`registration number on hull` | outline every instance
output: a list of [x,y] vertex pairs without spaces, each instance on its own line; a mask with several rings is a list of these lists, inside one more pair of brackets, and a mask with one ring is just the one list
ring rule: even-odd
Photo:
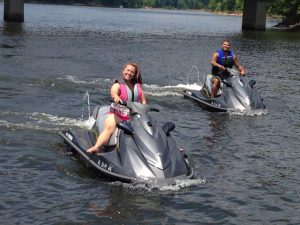
[[221,107],[221,104],[215,103],[217,102],[212,101],[211,104],[212,105],[219,108]]
[[111,172],[113,167],[112,165],[100,159],[99,159],[97,163],[100,167]]

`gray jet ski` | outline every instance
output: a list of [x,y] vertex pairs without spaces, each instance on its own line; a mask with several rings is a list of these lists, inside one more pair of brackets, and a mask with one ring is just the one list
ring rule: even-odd
[[98,171],[101,175],[110,179],[125,182],[131,182],[153,180],[163,183],[172,183],[176,180],[183,179],[189,179],[194,176],[194,172],[190,165],[186,154],[179,150],[170,132],[175,128],[175,124],[171,122],[167,122],[161,126],[148,112],[158,110],[147,105],[135,102],[127,102],[125,107],[129,109],[130,113],[130,120],[118,123],[115,131],[106,145],[102,146],[101,153],[92,154],[85,151],[96,143],[97,137],[104,127],[104,122],[110,107],[109,106],[101,107],[96,107],[93,113],[95,120],[93,128],[89,130],[81,128],[65,130],[59,132],[66,144],[72,148],[89,166]]
[[261,96],[259,94],[254,87],[256,83],[255,79],[247,82],[246,78],[240,76],[238,71],[234,69],[226,68],[225,72],[220,76],[222,81],[220,89],[216,98],[210,98],[211,88],[211,83],[212,75],[208,75],[204,84],[201,90],[189,90],[187,89],[183,91],[184,98],[192,100],[198,103],[200,107],[206,110],[213,112],[217,112],[238,111],[240,112],[245,111],[249,112],[253,111],[257,112],[261,111],[262,112],[266,107]]

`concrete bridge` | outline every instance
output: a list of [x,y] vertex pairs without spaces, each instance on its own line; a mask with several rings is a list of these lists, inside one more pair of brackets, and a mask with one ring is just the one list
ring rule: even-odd
[[4,0],[4,20],[7,21],[23,22],[24,20],[24,0]]
[[[242,27],[243,30],[265,30],[266,26],[266,10],[267,0],[244,0],[243,16]],[[6,21],[10,21],[23,22],[24,20],[24,0],[4,0],[4,20]]]
[[267,4],[267,0],[244,0],[243,14],[242,27],[243,30],[265,30],[266,28],[266,16]]

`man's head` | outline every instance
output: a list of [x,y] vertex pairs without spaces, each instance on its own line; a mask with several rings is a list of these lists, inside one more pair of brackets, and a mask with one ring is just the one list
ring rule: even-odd
[[221,46],[223,51],[226,52],[228,52],[230,48],[231,44],[229,40],[225,39],[224,41],[223,39],[222,45],[223,46]]

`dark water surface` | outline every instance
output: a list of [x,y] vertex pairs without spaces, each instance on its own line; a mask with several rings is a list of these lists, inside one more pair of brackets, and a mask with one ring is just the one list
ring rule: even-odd
[[[268,19],[266,32],[241,31],[242,18],[237,16],[226,16],[197,12],[95,8],[90,7],[25,4],[25,22],[21,24],[0,22],[1,67],[0,74],[0,212],[1,224],[218,224],[299,224],[300,202],[300,152],[299,91],[300,87],[299,58],[300,32],[286,32],[270,29],[277,22]],[[177,126],[174,132],[178,145],[186,150],[196,171],[196,180],[183,181],[174,186],[134,185],[105,182],[83,165],[64,145],[57,132],[65,128],[89,125],[87,101],[83,97],[89,92],[91,109],[98,104],[109,104],[108,92],[113,79],[120,74],[122,65],[129,61],[136,61],[141,65],[144,81],[144,87],[149,103],[160,108],[159,121],[174,121]],[[201,110],[197,105],[183,98],[180,91],[185,87],[195,87],[199,76],[201,80],[210,70],[209,59],[213,51],[217,50],[225,37],[230,39],[242,65],[247,68],[249,78],[257,80],[257,87],[267,106],[267,110],[263,115],[227,114],[214,114]],[[0,18],[3,18],[3,3],[0,3]]]

